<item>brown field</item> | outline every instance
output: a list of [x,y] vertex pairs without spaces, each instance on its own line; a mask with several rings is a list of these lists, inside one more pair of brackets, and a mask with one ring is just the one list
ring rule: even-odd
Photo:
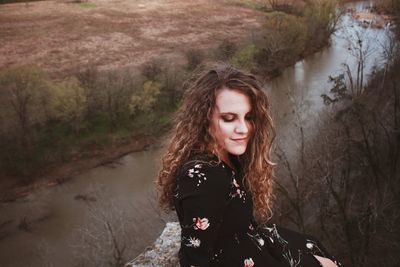
[[189,48],[204,49],[215,47],[224,39],[242,40],[261,27],[264,17],[261,12],[243,5],[240,0],[225,0],[221,1],[209,0],[92,0],[83,4],[69,1],[46,1],[0,5],[0,70],[14,65],[35,64],[52,74],[52,76],[66,76],[90,65],[98,66],[101,70],[127,66],[137,66],[153,58],[166,58],[176,62],[182,61],[184,52]]

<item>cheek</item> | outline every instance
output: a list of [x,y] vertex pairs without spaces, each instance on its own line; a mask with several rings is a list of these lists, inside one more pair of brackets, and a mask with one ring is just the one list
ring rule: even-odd
[[219,131],[219,137],[222,139],[229,138],[232,134],[234,130],[234,127],[229,123],[219,122],[218,133]]

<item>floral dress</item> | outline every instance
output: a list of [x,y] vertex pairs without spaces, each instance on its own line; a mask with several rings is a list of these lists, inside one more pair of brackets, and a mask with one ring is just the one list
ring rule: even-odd
[[175,207],[182,230],[181,235],[181,247],[179,253],[180,266],[212,266],[243,267],[261,266],[270,267],[320,267],[321,263],[312,255],[317,255],[335,260],[329,255],[318,241],[312,237],[273,225],[263,226],[257,226],[252,215],[252,199],[250,193],[243,186],[241,172],[237,173],[222,161],[218,161],[217,156],[205,155],[185,162],[177,178],[177,185],[175,199]]

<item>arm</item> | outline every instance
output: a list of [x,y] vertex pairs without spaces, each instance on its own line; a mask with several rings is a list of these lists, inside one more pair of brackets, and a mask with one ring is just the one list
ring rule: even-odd
[[321,263],[323,267],[338,267],[333,261],[327,258],[316,255],[313,256]]
[[192,164],[178,182],[179,203],[182,208],[181,221],[182,232],[181,247],[181,265],[183,260],[184,266],[200,266],[202,267],[209,266],[215,246],[215,244],[223,217],[225,207],[227,202],[230,185],[230,179],[225,170],[221,165],[215,166],[211,166],[207,164]]

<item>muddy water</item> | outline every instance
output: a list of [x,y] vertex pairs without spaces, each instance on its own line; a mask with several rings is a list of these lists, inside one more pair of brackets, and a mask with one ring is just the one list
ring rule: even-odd
[[[94,227],[98,213],[94,212],[93,206],[97,205],[95,210],[109,214],[108,220],[118,225],[125,223],[129,233],[119,238],[134,244],[128,249],[133,258],[159,235],[164,225],[163,219],[154,208],[153,198],[154,194],[152,182],[158,168],[159,148],[127,155],[111,165],[103,166],[80,175],[60,186],[43,189],[13,203],[0,204],[0,266],[73,266],[80,262],[79,258],[82,254],[91,255],[88,251],[94,251],[94,255],[101,255],[102,251],[96,249],[94,245],[88,247],[81,239],[83,229],[90,229]],[[363,29],[347,14],[342,20],[338,30],[332,38],[332,45],[285,70],[281,76],[269,82],[266,87],[272,104],[280,143],[283,149],[294,157],[298,133],[293,126],[300,121],[307,130],[307,134],[312,134],[312,130],[325,108],[320,95],[328,92],[331,85],[327,81],[329,75],[337,75],[343,72],[342,63],[355,67],[355,58],[349,54],[348,40],[358,32],[364,35],[370,47],[371,52],[368,58],[365,73],[370,73],[373,65],[380,63],[382,46],[386,41],[385,33],[388,29]],[[370,1],[348,4],[353,8],[362,9],[371,5]]]
[[[0,223],[7,222],[2,228],[0,234],[0,266],[43,266],[47,264],[51,266],[72,266],[79,262],[77,255],[84,245],[78,236],[83,229],[92,227],[91,223],[96,219],[92,212],[107,212],[113,216],[119,216],[119,218],[107,218],[119,226],[121,217],[126,217],[127,231],[133,235],[126,241],[134,241],[131,250],[132,256],[138,253],[160,233],[164,224],[153,208],[152,200],[154,196],[152,180],[155,176],[158,168],[156,160],[159,156],[159,150],[154,149],[128,155],[112,164],[96,168],[73,179],[59,186],[51,188],[45,188],[13,203],[1,204]],[[94,205],[98,205],[94,209],[90,208]]]

